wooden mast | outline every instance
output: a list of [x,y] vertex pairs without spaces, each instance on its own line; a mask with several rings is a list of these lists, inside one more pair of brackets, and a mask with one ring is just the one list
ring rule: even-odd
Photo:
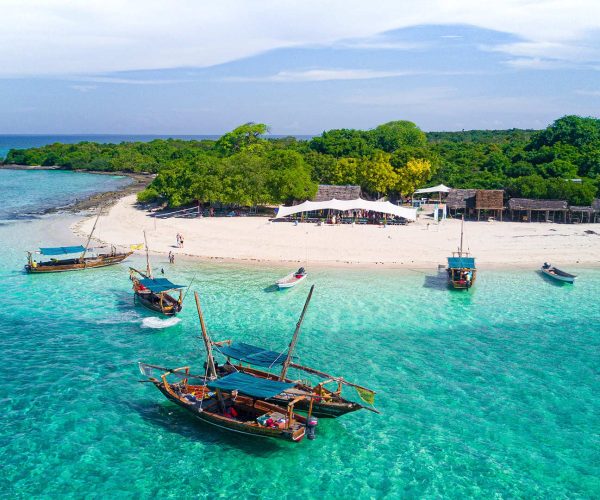
[[307,298],[300,317],[297,323],[295,331],[291,341],[289,345],[288,351],[286,359],[283,364],[282,370],[280,374],[279,379],[281,381],[285,379],[288,369],[292,360],[293,352],[296,346],[300,329],[308,306],[311,299],[314,288],[314,285],[312,285]]
[[88,237],[83,253],[82,253],[80,259],[84,259],[85,255],[87,252],[92,236],[94,232],[100,216],[102,211],[102,207],[100,207],[100,208],[92,229]]
[[463,239],[464,221],[464,213],[462,216],[461,226],[460,245],[459,253],[459,257],[462,257],[463,249]]
[[204,342],[207,355],[208,370],[208,374],[211,379],[216,379],[217,377],[212,350],[212,345],[206,329],[201,308],[199,300],[198,293],[194,292],[195,299],[200,323],[202,333],[202,337]]
[[152,270],[150,265],[149,256],[149,250],[147,240],[146,233],[147,232],[143,231],[145,244],[146,254],[146,261],[147,265],[146,269],[146,273],[149,278],[153,278],[152,274]]

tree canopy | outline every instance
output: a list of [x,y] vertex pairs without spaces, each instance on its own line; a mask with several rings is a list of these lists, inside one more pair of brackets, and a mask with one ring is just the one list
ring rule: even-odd
[[87,142],[76,144],[52,144],[37,148],[10,151],[4,162],[9,164],[56,165],[64,168],[102,171],[143,172],[158,174],[150,186],[138,196],[141,201],[161,199],[174,207],[197,201],[241,205],[267,204],[306,199],[313,196],[319,184],[359,184],[366,195],[371,197],[409,195],[424,185],[441,183],[458,188],[506,189],[511,196],[566,199],[572,204],[589,205],[597,193],[600,182],[600,119],[565,115],[543,130],[476,130],[457,132],[423,132],[414,123],[402,120],[385,123],[370,130],[334,129],[306,141],[290,137],[269,139],[267,125],[259,123],[245,123],[216,140],[187,141],[174,139],[106,144]]

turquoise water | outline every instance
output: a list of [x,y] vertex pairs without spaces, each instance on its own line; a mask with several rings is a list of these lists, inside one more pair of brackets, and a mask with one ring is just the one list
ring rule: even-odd
[[51,171],[7,170],[1,169],[0,174],[0,223],[17,219],[31,219],[42,213],[47,209],[53,207],[63,207],[96,192],[115,190],[132,182],[128,177],[113,175],[99,175],[66,171]]
[[[481,270],[475,289],[468,293],[447,291],[442,276],[407,270],[309,269],[316,287],[298,346],[300,362],[341,375],[376,390],[380,415],[362,411],[336,420],[320,420],[316,440],[293,444],[232,435],[198,423],[147,384],[139,384],[138,360],[178,367],[188,363],[199,372],[202,364],[197,318],[190,293],[179,324],[165,329],[143,328],[148,311],[133,307],[126,265],[83,273],[31,276],[20,273],[25,250],[43,238],[49,245],[67,237],[60,231],[74,219],[54,216],[0,227],[0,277],[5,287],[0,315],[2,409],[0,420],[1,497],[178,498],[355,498],[476,497],[591,498],[600,496],[600,359],[599,320],[600,270],[580,269],[576,286],[557,286],[533,271],[511,272]],[[233,338],[281,350],[289,340],[309,287],[308,282],[288,292],[270,292],[269,284],[283,273],[282,269],[178,262],[174,267],[159,257],[156,262],[174,281],[188,283],[195,276],[210,332],[215,339]]]

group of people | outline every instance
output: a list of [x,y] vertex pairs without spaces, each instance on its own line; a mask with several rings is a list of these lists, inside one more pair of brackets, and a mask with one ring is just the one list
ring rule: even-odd
[[177,233],[176,238],[177,244],[177,248],[183,248],[184,242],[183,234]]

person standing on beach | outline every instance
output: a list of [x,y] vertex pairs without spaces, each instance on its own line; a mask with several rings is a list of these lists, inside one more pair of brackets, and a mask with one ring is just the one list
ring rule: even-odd
[[180,248],[183,248],[184,241],[183,236],[181,233],[179,236]]
[[181,246],[181,236],[178,232],[176,236],[177,247],[180,248]]

